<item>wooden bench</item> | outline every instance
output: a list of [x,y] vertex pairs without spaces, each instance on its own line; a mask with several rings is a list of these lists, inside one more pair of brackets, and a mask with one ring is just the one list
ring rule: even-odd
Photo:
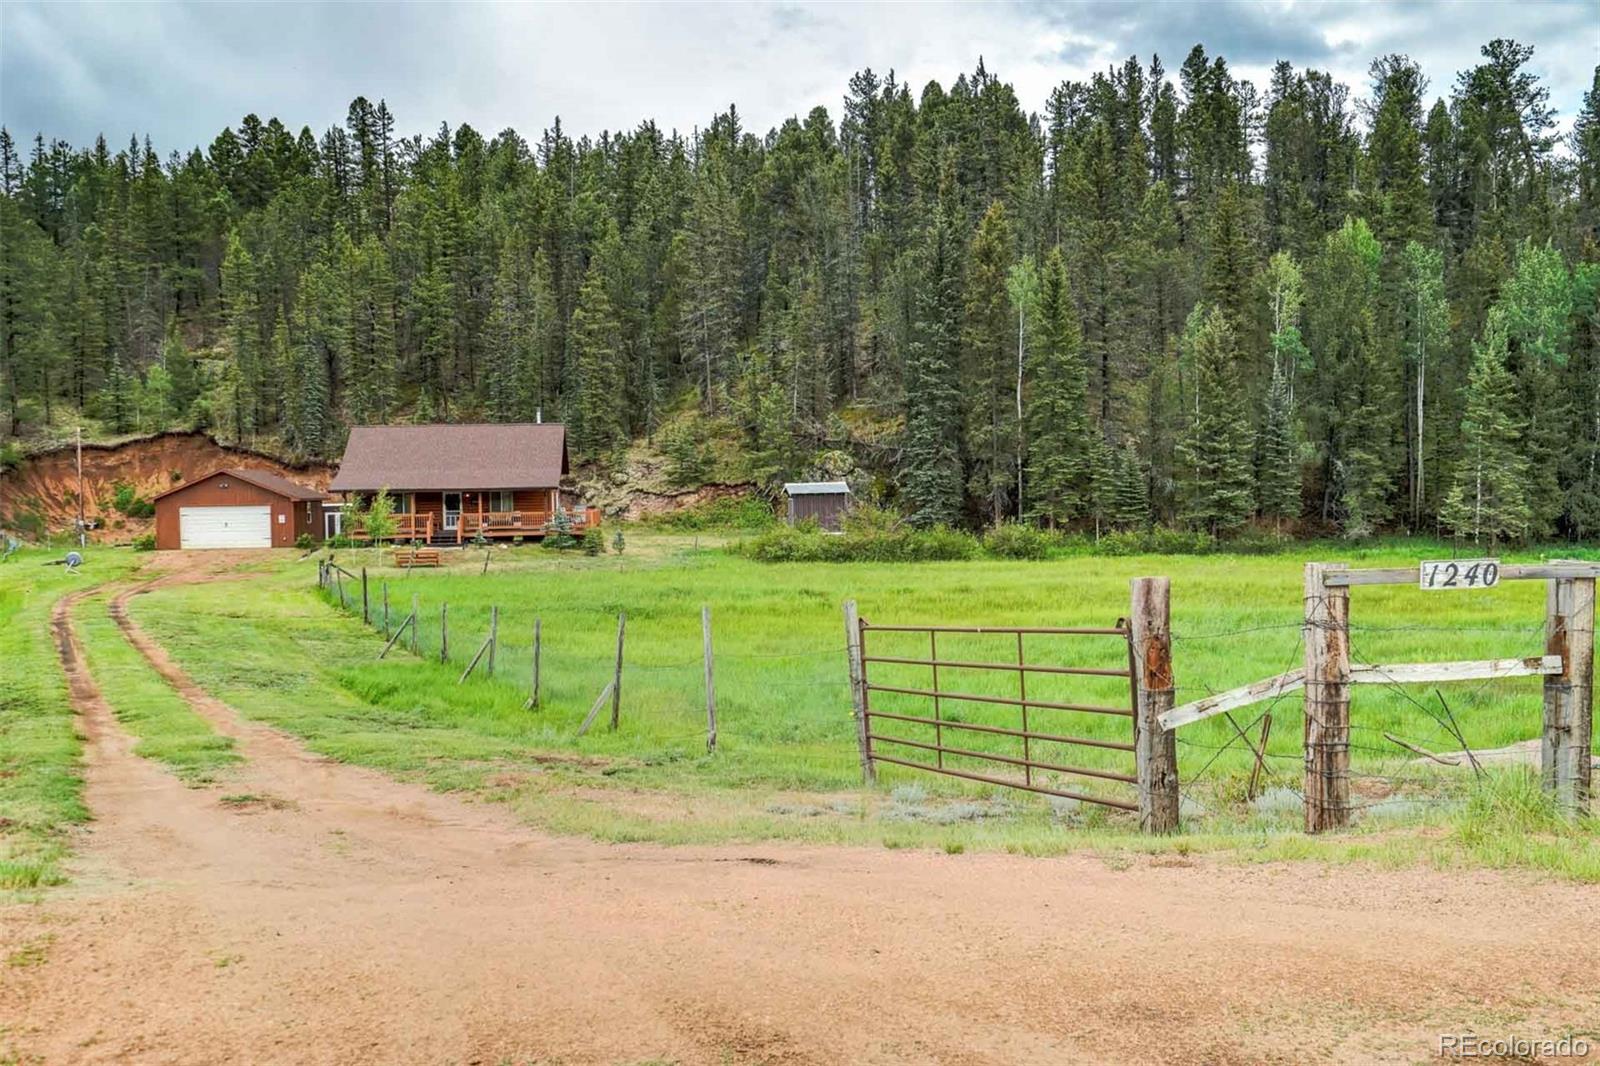
[[432,547],[422,547],[418,548],[394,548],[394,557],[395,565],[406,568],[419,567],[438,567],[440,563],[440,550]]

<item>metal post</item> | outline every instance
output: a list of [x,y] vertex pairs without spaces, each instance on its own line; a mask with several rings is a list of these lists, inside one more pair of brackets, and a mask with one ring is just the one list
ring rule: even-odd
[[361,572],[362,582],[362,597],[363,619],[364,625],[370,625],[370,616],[368,586],[368,577],[367,568],[363,567]]
[[532,662],[530,690],[530,697],[526,705],[530,708],[538,708],[540,700],[540,667],[542,636],[542,620],[536,616],[533,629]]
[[419,639],[417,621],[419,617],[419,598],[417,593],[413,593],[411,617],[412,621],[411,636],[411,650],[414,655],[419,653],[420,644]]
[[1329,571],[1348,568],[1343,564],[1307,563],[1304,574],[1304,688],[1305,826],[1308,834],[1349,825],[1349,704],[1350,668],[1348,620],[1349,586],[1327,586],[1325,578]]
[[448,661],[448,635],[447,602],[441,602],[441,631],[440,660],[441,664]]
[[717,738],[716,709],[714,673],[714,663],[711,610],[708,604],[702,606],[703,652],[707,721],[707,739],[706,744],[708,753],[715,751]]
[[486,671],[488,676],[493,677],[497,645],[498,619],[498,606],[491,606],[491,613],[488,649],[488,656],[486,664]]
[[1170,617],[1170,581],[1165,577],[1134,578],[1131,583],[1130,640],[1133,646],[1137,689],[1135,754],[1141,831],[1148,833],[1169,833],[1178,829],[1180,804],[1175,735],[1161,726],[1158,717],[1174,706],[1174,678],[1171,656]]
[[876,774],[871,751],[868,703],[863,655],[863,624],[859,619],[856,601],[846,600],[843,607],[845,625],[850,689],[856,726],[860,761],[864,784],[876,785]]

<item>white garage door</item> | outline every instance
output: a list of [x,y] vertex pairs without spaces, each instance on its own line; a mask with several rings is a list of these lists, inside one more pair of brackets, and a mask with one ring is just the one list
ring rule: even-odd
[[180,507],[180,546],[185,549],[240,548],[271,548],[271,507],[264,506],[203,507]]

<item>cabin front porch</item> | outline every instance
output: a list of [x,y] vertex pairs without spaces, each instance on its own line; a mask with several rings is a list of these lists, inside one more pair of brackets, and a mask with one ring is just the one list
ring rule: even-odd
[[[565,507],[574,536],[601,522],[599,509],[562,499],[559,489],[484,490],[391,492],[395,507],[395,541],[418,541],[437,545],[470,543],[481,534],[485,539],[524,538],[541,539],[549,533],[558,507]],[[368,535],[359,527],[348,532],[353,539],[366,540]]]

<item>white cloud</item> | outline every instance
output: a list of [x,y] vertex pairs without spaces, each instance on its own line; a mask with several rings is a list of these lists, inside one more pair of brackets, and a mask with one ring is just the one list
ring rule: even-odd
[[1070,4],[514,4],[38,4],[0,4],[0,119],[22,138],[39,131],[82,144],[102,130],[114,144],[147,131],[162,149],[202,144],[249,112],[320,130],[341,120],[355,95],[387,99],[404,132],[469,122],[488,136],[510,125],[532,141],[558,115],[574,134],[630,128],[646,117],[685,132],[735,102],[748,129],[760,131],[820,104],[837,118],[847,79],[856,69],[893,70],[917,92],[931,78],[947,84],[983,56],[989,69],[1014,84],[1025,108],[1038,109],[1061,79],[1084,77],[1134,52],[1145,62],[1157,51],[1173,72],[1196,40],[1262,86],[1276,58],[1331,71],[1364,96],[1367,64],[1379,54],[1403,50],[1423,64],[1435,94],[1447,94],[1457,71],[1476,63],[1479,45],[1498,35],[1536,45],[1534,67],[1545,78],[1566,125],[1592,78],[1596,20],[1588,4],[1311,4],[1282,0],[1183,5],[1089,0]]

